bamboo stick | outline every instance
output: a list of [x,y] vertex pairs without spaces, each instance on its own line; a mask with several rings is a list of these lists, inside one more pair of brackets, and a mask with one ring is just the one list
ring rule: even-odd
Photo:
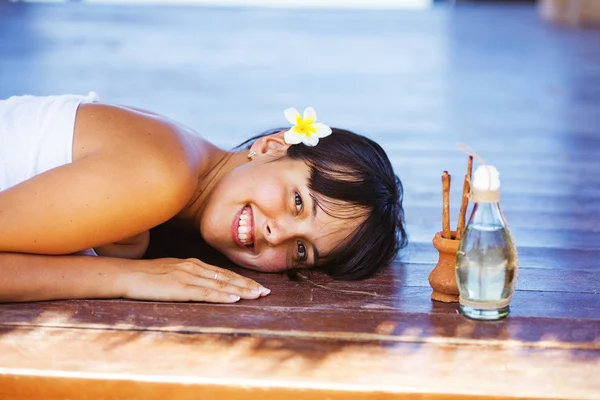
[[457,225],[456,234],[456,239],[459,241],[465,228],[466,211],[468,207],[469,197],[470,192],[471,188],[472,166],[473,162],[473,157],[474,156],[470,155],[468,161],[467,172],[464,178],[462,198]]
[[451,239],[450,222],[450,215],[449,198],[451,182],[451,177],[446,170],[442,175],[443,199],[442,229],[442,237],[447,239]]

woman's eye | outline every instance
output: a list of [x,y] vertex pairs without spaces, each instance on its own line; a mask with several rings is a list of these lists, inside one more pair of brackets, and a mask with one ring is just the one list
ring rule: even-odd
[[296,193],[295,196],[295,204],[298,214],[302,211],[303,207],[303,201],[301,195],[298,193]]
[[306,251],[306,249],[303,243],[299,241],[297,241],[297,248],[298,260],[301,261],[305,261],[307,256]]

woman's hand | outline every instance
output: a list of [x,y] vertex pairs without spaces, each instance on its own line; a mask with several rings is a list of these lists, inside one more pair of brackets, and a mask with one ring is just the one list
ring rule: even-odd
[[197,259],[188,259],[162,258],[151,260],[141,260],[126,264],[127,271],[119,282],[124,297],[130,299],[179,302],[198,301],[216,303],[233,303],[242,299],[254,299],[269,294],[270,290],[265,288],[256,282],[228,270],[207,264]]

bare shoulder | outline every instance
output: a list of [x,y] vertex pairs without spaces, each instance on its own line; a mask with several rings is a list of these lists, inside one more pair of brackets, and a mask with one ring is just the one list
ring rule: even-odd
[[93,153],[106,150],[115,151],[122,153],[134,154],[138,159],[147,157],[156,158],[163,162],[172,161],[182,164],[196,161],[189,135],[178,125],[163,117],[140,112],[120,106],[105,104],[91,103],[81,105],[78,110],[75,126],[73,156],[74,161]]
[[195,182],[206,158],[205,154],[207,146],[203,145],[202,140],[191,134],[187,129],[164,117],[114,105],[93,103],[80,105],[77,115],[73,147],[73,160],[76,161],[94,154],[102,153],[118,162],[120,160],[139,166],[138,171],[140,177],[151,175],[156,178],[168,173],[167,182],[174,186],[180,184],[186,187]]
[[193,193],[199,176],[207,162],[211,146],[168,119],[105,104],[83,104],[79,109],[76,119],[73,146],[73,162],[48,171],[0,193],[0,251],[52,254],[63,254],[118,241],[137,235],[173,217],[186,205]]

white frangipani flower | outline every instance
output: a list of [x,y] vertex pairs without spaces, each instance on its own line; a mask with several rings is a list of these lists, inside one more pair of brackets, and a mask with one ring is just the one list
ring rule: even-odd
[[330,135],[332,131],[330,127],[324,124],[315,122],[317,118],[315,108],[309,107],[304,110],[304,113],[303,117],[295,108],[289,108],[284,111],[284,114],[287,120],[293,125],[289,130],[284,133],[284,139],[287,144],[294,144],[303,143],[308,146],[314,146],[318,144],[319,139]]

